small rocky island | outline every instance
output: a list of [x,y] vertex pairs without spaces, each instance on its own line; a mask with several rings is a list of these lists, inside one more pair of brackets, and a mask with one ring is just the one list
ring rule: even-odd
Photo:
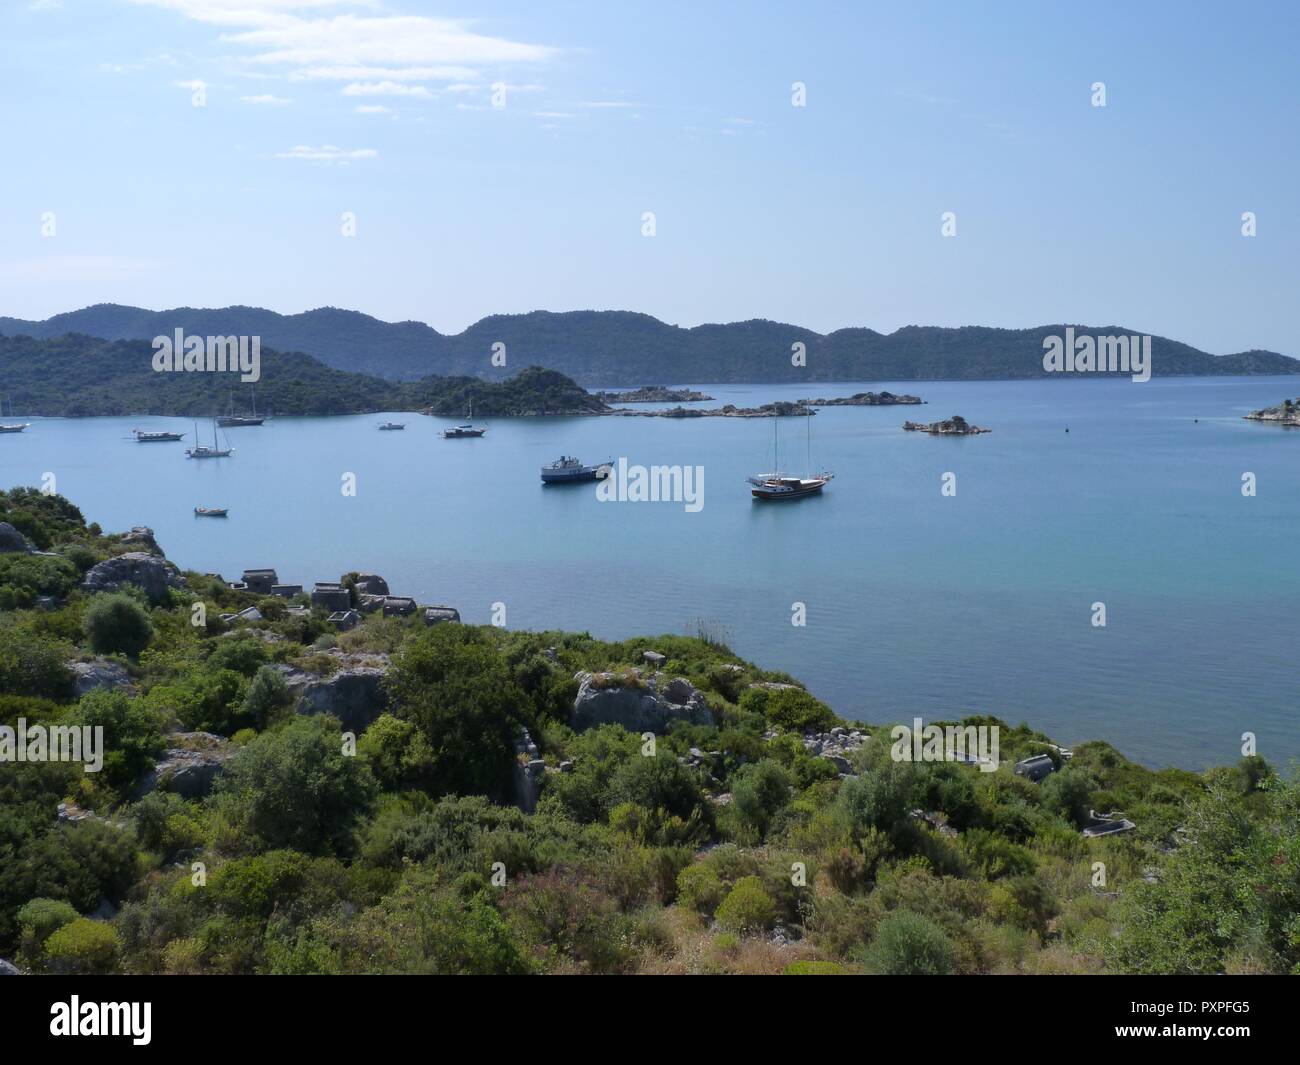
[[950,418],[929,424],[909,421],[904,423],[903,430],[908,431],[924,432],[934,435],[974,435],[991,432],[991,430],[970,424],[961,415],[955,415]]
[[910,395],[896,395],[886,390],[879,393],[869,392],[857,393],[848,397],[823,398],[803,401],[806,405],[817,407],[826,406],[872,406],[895,405],[918,405],[926,402],[920,398]]
[[803,402],[776,401],[756,408],[739,408],[732,404],[714,408],[692,408],[678,407],[655,410],[640,410],[614,409],[607,412],[612,415],[627,416],[680,418],[719,417],[742,418],[757,418],[799,416],[812,416],[818,412]]
[[1277,423],[1287,426],[1295,426],[1300,427],[1300,397],[1295,400],[1285,398],[1282,403],[1275,407],[1254,411],[1243,417],[1247,420],[1252,420]]
[[714,398],[701,392],[685,389],[672,389],[657,386],[643,386],[639,389],[620,392],[598,392],[596,397],[608,404],[623,403],[677,403],[710,401]]

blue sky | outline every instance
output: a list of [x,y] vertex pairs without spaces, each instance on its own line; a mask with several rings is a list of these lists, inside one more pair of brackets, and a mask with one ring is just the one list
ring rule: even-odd
[[[827,331],[841,326],[1111,324],[1172,336],[1218,353],[1262,347],[1300,355],[1295,320],[1299,79],[1293,52],[1300,20],[1294,5],[1163,3],[931,3],[425,2],[394,0],[11,0],[0,14],[0,313],[35,318],[105,300],[156,308],[244,303],[290,312],[331,304],[456,332],[485,314],[587,308],[640,310],[681,325],[765,317]],[[1242,212],[1257,214],[1258,236],[1241,236]],[[807,85],[807,107],[790,106],[793,82]],[[1106,107],[1091,106],[1092,83],[1106,83]],[[356,238],[340,235],[342,213],[356,215]],[[956,213],[956,237],[940,235],[945,211]],[[656,214],[656,236],[642,236],[643,212]],[[44,212],[54,212],[55,235],[41,235]],[[505,107],[493,107],[493,85],[505,84]]]

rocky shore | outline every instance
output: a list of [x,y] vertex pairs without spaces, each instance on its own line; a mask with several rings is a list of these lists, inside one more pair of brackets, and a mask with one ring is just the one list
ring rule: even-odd
[[903,428],[906,431],[924,432],[933,435],[974,435],[991,432],[991,430],[970,424],[961,415],[955,415],[950,418],[929,424],[909,421],[904,423]]
[[804,400],[799,402],[812,407],[831,406],[874,406],[897,405],[918,405],[927,402],[918,397],[906,394],[898,395],[885,391],[879,393],[869,392],[857,393],[848,397],[820,398],[812,400]]
[[1258,410],[1244,416],[1245,420],[1251,420],[1276,423],[1287,426],[1300,426],[1300,399],[1293,400],[1285,399],[1282,403],[1275,407]]
[[731,403],[718,408],[691,408],[677,407],[659,410],[638,410],[616,409],[608,411],[609,415],[620,416],[683,418],[718,417],[743,418],[764,418],[776,416],[811,416],[818,412],[806,403],[779,401],[754,408],[739,408]]
[[671,389],[660,386],[644,386],[638,389],[618,392],[596,392],[596,397],[607,404],[628,403],[660,403],[671,402],[675,403],[711,401],[714,397],[688,389]]

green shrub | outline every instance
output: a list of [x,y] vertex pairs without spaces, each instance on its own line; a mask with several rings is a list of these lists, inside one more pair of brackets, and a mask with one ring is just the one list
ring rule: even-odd
[[81,975],[112,973],[116,968],[120,944],[117,934],[110,925],[85,918],[78,918],[52,933],[45,943],[46,967],[53,973]]
[[813,731],[824,731],[834,726],[837,720],[835,714],[823,703],[802,688],[786,688],[774,689],[750,687],[740,697],[739,706],[742,711],[761,714],[771,724],[781,729],[797,732]]
[[775,918],[775,904],[757,876],[747,876],[737,881],[726,897],[718,907],[715,915],[720,925],[725,929],[741,935],[759,932],[771,926]]
[[217,784],[221,810],[228,815],[245,842],[267,848],[290,848],[310,854],[350,851],[352,824],[365,812],[374,793],[374,780],[364,761],[344,755],[337,719],[326,717],[298,717],[279,730],[261,735],[232,757]]
[[953,973],[956,966],[956,953],[952,942],[944,931],[932,921],[918,914],[901,911],[889,915],[880,922],[874,938],[865,953],[864,961],[869,971],[877,975],[944,975]]
[[59,929],[77,919],[79,915],[74,907],[65,901],[47,898],[35,898],[26,903],[17,913],[17,920],[21,933],[20,955],[30,967],[38,964],[49,936]]
[[103,776],[111,786],[120,790],[128,788],[152,766],[165,747],[160,716],[139,699],[132,698],[120,691],[96,689],[83,696],[78,706],[78,716],[82,724],[91,727],[103,727],[104,747]]
[[57,647],[28,633],[9,629],[0,629],[0,691],[7,695],[15,695],[41,697],[60,701],[70,697],[74,688],[72,675]]
[[732,802],[729,809],[736,820],[738,834],[743,842],[755,844],[763,840],[776,813],[790,802],[790,778],[776,762],[764,760],[744,766],[731,777]]
[[677,877],[677,900],[680,905],[693,909],[706,916],[712,916],[724,897],[726,887],[712,866],[705,862],[696,862],[681,870]]
[[283,674],[273,666],[263,665],[257,668],[244,699],[243,714],[259,730],[264,729],[278,711],[286,709],[293,700]]
[[102,654],[119,653],[136,657],[148,645],[153,635],[153,625],[146,610],[138,601],[123,592],[95,596],[86,611],[83,622],[85,632],[93,649]]

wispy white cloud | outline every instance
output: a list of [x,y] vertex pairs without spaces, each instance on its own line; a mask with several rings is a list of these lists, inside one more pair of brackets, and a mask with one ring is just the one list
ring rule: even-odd
[[345,149],[332,145],[323,145],[319,147],[296,145],[287,151],[276,154],[276,158],[324,162],[346,163],[351,161],[378,157],[379,152],[374,149]]
[[393,81],[381,82],[360,82],[347,85],[342,91],[343,95],[352,97],[371,96],[388,96],[431,97],[429,90],[421,85],[411,85]]
[[580,101],[575,105],[581,108],[594,109],[634,109],[642,106],[641,104],[621,101]]
[[293,102],[290,99],[276,96],[271,94],[262,94],[260,95],[244,96],[240,97],[240,101],[251,105],[266,106],[286,106]]
[[358,114],[393,114],[392,109],[384,105],[378,104],[371,104],[369,105],[359,105],[354,108],[354,112]]
[[474,80],[486,68],[546,62],[559,53],[552,47],[476,32],[467,21],[439,17],[390,13],[376,0],[128,0],[133,3],[172,11],[191,19],[222,28],[221,42],[246,49],[245,62],[290,76],[346,80]]

